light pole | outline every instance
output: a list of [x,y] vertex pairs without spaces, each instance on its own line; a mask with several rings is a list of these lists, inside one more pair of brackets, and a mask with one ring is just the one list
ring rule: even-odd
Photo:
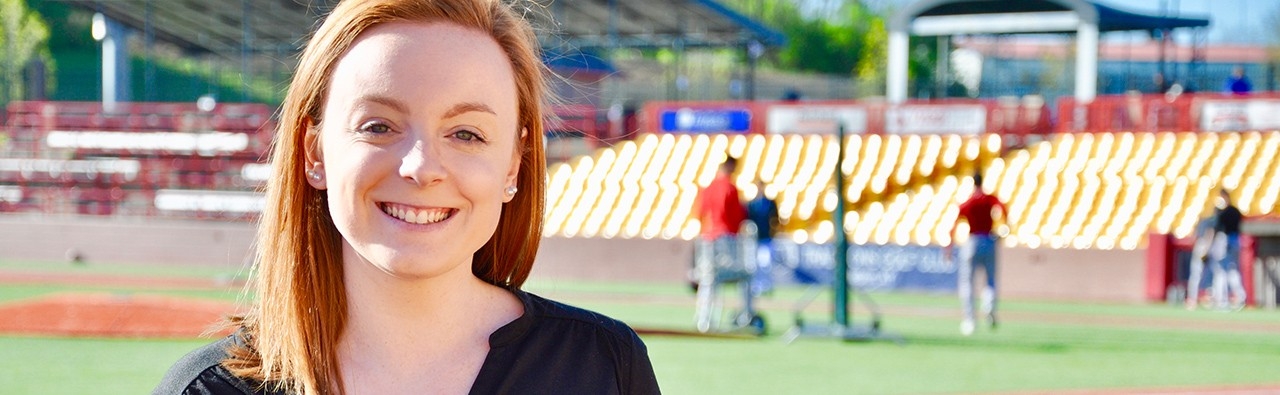
[[93,38],[101,43],[102,51],[102,85],[101,83],[102,93],[101,98],[104,111],[114,107],[115,101],[116,82],[114,78],[115,72],[115,61],[114,57],[115,51],[115,43],[113,39],[107,36],[107,24],[105,16],[100,13],[95,13],[92,18],[91,34]]
[[92,19],[91,30],[92,38],[102,43],[102,100],[104,113],[114,111],[116,101],[128,101],[128,66],[125,42],[125,32],[120,25],[100,13],[95,13]]

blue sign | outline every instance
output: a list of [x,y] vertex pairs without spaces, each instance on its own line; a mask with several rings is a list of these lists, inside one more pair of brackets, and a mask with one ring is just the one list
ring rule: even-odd
[[744,109],[692,109],[687,107],[674,110],[664,110],[659,113],[661,132],[713,133],[730,132],[746,132],[750,129],[751,111]]
[[[943,260],[943,248],[934,246],[863,245],[851,245],[848,252],[849,266],[849,285],[855,288],[871,291],[896,290],[917,290],[935,292],[956,292],[957,274],[956,260]],[[834,246],[830,244],[796,244],[787,240],[774,239],[774,278],[779,282],[791,281],[812,284],[830,284],[834,274]]]

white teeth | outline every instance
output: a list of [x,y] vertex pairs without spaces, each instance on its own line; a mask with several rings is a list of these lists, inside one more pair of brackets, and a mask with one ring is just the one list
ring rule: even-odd
[[418,224],[428,224],[442,221],[448,217],[448,212],[440,209],[432,210],[417,210],[397,205],[383,204],[383,211],[389,215],[406,222]]

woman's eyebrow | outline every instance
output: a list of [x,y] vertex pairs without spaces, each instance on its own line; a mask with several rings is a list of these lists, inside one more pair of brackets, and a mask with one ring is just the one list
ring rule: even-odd
[[443,114],[443,118],[451,118],[469,112],[483,112],[496,115],[496,112],[486,104],[477,102],[464,102],[456,104]]
[[357,103],[368,102],[376,103],[390,108],[403,114],[409,114],[409,107],[402,102],[393,98],[377,95],[365,95],[357,98]]

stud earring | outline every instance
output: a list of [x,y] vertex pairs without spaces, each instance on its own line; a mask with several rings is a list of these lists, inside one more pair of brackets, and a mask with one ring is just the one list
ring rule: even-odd
[[517,186],[512,185],[514,186],[509,186],[505,188],[504,192],[507,197],[514,197],[518,190]]
[[308,177],[315,181],[320,181],[323,177],[319,170],[317,170],[321,168],[322,164],[321,162],[315,162],[311,169],[307,170],[306,173]]

